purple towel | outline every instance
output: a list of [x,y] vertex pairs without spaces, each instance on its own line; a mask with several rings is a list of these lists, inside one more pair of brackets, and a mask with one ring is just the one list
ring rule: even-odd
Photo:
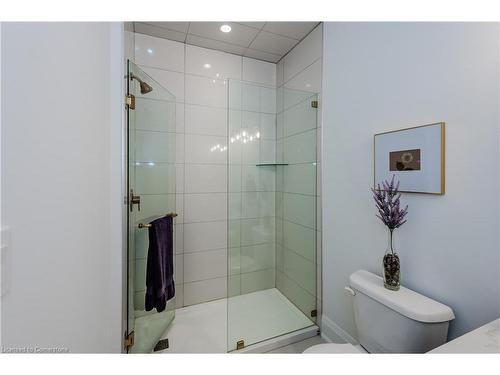
[[170,216],[157,219],[151,222],[149,229],[149,245],[147,262],[145,308],[147,312],[155,308],[159,312],[164,311],[168,300],[174,297],[175,293],[175,287],[173,277],[173,273],[174,269],[173,265],[174,261],[173,256],[173,218]]

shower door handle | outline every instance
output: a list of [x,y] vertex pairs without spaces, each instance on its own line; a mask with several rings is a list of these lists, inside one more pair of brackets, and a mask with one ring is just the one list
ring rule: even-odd
[[134,193],[133,189],[131,189],[130,194],[130,211],[133,212],[133,208],[134,204],[137,204],[139,212],[141,209],[141,197],[138,195],[134,195]]

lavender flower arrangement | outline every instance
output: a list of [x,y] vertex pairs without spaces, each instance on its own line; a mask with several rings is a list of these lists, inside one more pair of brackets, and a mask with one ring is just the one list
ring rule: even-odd
[[382,181],[383,189],[381,189],[380,184],[377,184],[377,189],[372,189],[373,195],[379,214],[375,215],[392,231],[408,221],[404,219],[408,211],[408,205],[402,210],[400,200],[401,194],[398,192],[399,188],[399,180],[395,186],[394,183],[395,176],[394,174],[390,182],[386,181]]
[[400,201],[401,195],[399,192],[399,182],[395,183],[393,174],[392,180],[382,182],[382,189],[378,183],[376,189],[372,189],[373,195],[378,212],[377,217],[389,228],[389,244],[388,249],[383,259],[384,283],[385,287],[391,290],[399,290],[400,286],[400,263],[399,256],[394,252],[393,243],[393,231],[406,223],[405,217],[408,211],[408,205],[402,210]]

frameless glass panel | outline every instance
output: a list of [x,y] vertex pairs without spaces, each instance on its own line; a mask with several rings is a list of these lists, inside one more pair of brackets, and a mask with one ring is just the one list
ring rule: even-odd
[[[292,90],[286,90],[229,80],[228,133],[229,137],[228,164],[228,299],[227,307],[228,331],[227,346],[230,351],[311,326],[316,302],[316,137],[316,111],[311,105],[311,101],[316,100],[315,94]],[[292,243],[294,230],[308,233],[299,243]]]
[[[145,311],[145,301],[148,241],[148,228],[139,228],[139,223],[147,223],[170,212],[175,212],[175,97],[130,61],[128,67],[128,93],[135,97],[135,109],[128,108],[128,180],[129,202],[134,195],[140,197],[140,211],[137,204],[128,208],[128,332],[135,332],[135,342],[130,351],[134,353],[146,353],[151,351],[175,316],[175,299],[168,301],[166,309],[160,313],[155,310]],[[136,79],[130,79],[133,75]]]
[[276,266],[277,270],[276,285],[279,291],[306,316],[316,323],[317,287],[317,204],[317,111],[315,107],[317,102],[317,94],[303,91],[282,88],[278,105],[278,119],[279,129],[277,137],[278,160],[286,162],[286,166],[277,168],[276,211]]

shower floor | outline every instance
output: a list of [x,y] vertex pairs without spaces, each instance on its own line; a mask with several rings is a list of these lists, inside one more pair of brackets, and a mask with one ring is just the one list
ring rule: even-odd
[[228,298],[199,304],[177,309],[174,321],[161,338],[169,338],[169,348],[157,353],[227,353],[228,344],[228,328],[231,350],[236,348],[236,341],[243,339],[246,344],[259,342],[274,337],[313,326],[313,322],[307,317],[280,292],[274,288]]

